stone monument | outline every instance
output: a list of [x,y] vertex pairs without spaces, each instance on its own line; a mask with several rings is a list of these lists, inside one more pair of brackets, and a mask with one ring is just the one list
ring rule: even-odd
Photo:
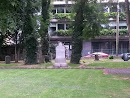
[[11,58],[10,56],[6,56],[5,58],[5,62],[6,64],[10,64]]
[[122,59],[125,61],[128,61],[130,58],[130,53],[125,53],[122,55]]
[[65,51],[65,46],[61,43],[63,42],[59,42],[57,47],[56,48],[56,57],[55,62],[53,66],[55,67],[53,68],[64,68],[68,67],[67,62],[66,64]]

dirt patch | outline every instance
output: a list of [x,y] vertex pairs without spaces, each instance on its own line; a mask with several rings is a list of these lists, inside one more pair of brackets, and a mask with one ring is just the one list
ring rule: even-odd
[[104,68],[103,73],[104,75],[108,75],[109,74]]
[[130,92],[130,88],[126,89]]
[[[130,80],[130,77],[120,77],[121,79],[126,80]],[[130,88],[129,89],[130,91]]]
[[[111,79],[118,80],[122,79],[125,80],[130,80],[130,77],[115,77]],[[129,87],[129,89],[130,89],[130,88]]]

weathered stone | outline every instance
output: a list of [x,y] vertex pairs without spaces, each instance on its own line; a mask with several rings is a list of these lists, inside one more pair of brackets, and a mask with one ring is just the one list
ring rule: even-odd
[[65,46],[61,43],[63,42],[59,42],[58,46],[56,48],[56,57],[54,67],[57,68],[63,68],[68,67],[67,62],[66,64],[65,51]]
[[10,64],[11,58],[10,56],[6,56],[5,58],[5,62],[6,64]]
[[95,61],[99,61],[99,56],[97,55],[95,55]]
[[122,58],[124,61],[128,61],[130,58],[130,53],[124,53],[122,57]]

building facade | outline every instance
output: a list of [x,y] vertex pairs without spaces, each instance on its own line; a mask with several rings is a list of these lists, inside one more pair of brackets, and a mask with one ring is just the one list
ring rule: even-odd
[[[75,3],[70,0],[68,0],[68,2],[65,1],[67,0],[56,0],[51,4],[53,4],[53,8],[52,13],[53,13],[53,17],[50,21],[49,31],[48,32],[50,35],[51,39],[50,39],[52,43],[57,43],[57,41],[59,41],[63,42],[69,51],[70,54],[69,55],[70,57],[71,51],[71,37],[68,32],[69,32],[70,24],[73,20],[70,18],[71,14],[71,9],[74,4]],[[107,53],[111,55],[115,55],[116,51],[116,37],[115,33],[111,34],[106,34],[97,37],[91,40],[87,41],[83,41],[83,45],[82,56],[84,56],[88,55],[88,53],[98,52],[102,52]],[[120,34],[119,41],[119,54],[121,54],[127,52],[128,52],[128,40],[127,29],[127,25],[125,15],[125,5],[124,1],[126,0],[119,0],[120,10],[120,17],[119,28],[121,32],[122,33],[124,34]],[[107,24],[103,24],[101,25],[105,28],[103,29],[108,29],[116,32],[117,23],[116,22],[117,2],[112,3],[111,7],[108,3],[108,0],[104,0],[103,2],[100,2],[102,5],[104,9],[104,14],[108,15],[109,19],[109,21]]]

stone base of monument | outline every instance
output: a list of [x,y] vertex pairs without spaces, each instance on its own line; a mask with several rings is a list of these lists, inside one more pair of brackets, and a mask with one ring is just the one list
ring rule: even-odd
[[55,68],[68,68],[68,66],[66,62],[66,59],[64,58],[57,58],[56,57],[55,62],[53,66]]

